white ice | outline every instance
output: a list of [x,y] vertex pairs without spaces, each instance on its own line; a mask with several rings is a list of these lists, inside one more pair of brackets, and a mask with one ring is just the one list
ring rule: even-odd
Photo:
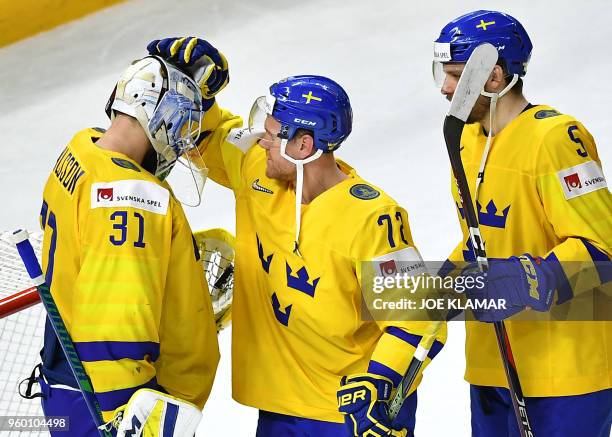
[[[612,80],[606,76],[612,63],[608,43],[612,41],[612,9],[606,0],[577,3],[571,0],[547,1],[521,0],[503,2],[466,0],[429,2],[356,0],[341,2],[318,0],[291,2],[279,0],[185,0],[177,2],[135,0],[116,6],[0,50],[0,185],[1,189],[0,230],[19,228],[36,229],[43,185],[59,152],[76,131],[89,126],[108,126],[103,107],[119,74],[132,59],[143,55],[148,40],[169,36],[196,35],[209,39],[226,54],[231,66],[231,83],[219,98],[220,104],[245,117],[254,98],[263,94],[271,83],[287,75],[307,73],[327,75],[341,83],[350,95],[354,113],[354,132],[337,154],[357,168],[361,175],[387,191],[408,210],[413,237],[425,259],[443,259],[460,239],[455,209],[449,193],[450,172],[441,132],[442,120],[448,105],[431,83],[432,42],[445,22],[463,13],[480,8],[501,8],[522,20],[535,46],[525,83],[525,92],[532,103],[546,103],[577,117],[588,127],[597,141],[605,172],[610,176],[612,127],[609,103],[612,92]],[[451,327],[447,346],[427,371],[419,393],[417,431],[419,436],[469,436],[469,410],[468,385],[462,380],[464,326],[455,322]],[[222,358],[212,395],[206,406],[200,435],[253,436],[258,413],[231,400],[230,377],[230,330],[220,334]],[[204,207],[186,211],[194,229],[222,226],[234,230],[232,194],[208,182]]]

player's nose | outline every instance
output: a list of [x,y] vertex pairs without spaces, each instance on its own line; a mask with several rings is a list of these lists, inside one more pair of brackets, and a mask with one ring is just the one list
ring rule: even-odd
[[447,96],[450,94],[452,94],[452,91],[449,86],[445,85],[447,84],[446,80],[440,89],[441,94]]
[[448,76],[446,76],[440,90],[442,94],[448,97],[449,95],[452,99],[452,94],[454,93],[456,86],[456,82],[452,80],[451,79],[450,81]]

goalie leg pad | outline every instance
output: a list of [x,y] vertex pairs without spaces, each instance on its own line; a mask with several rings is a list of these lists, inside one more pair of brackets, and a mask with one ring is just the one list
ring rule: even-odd
[[120,422],[118,426],[117,437],[173,437],[194,436],[202,415],[201,411],[195,405],[164,393],[149,389],[140,389],[134,393],[129,402],[115,411],[115,419]]

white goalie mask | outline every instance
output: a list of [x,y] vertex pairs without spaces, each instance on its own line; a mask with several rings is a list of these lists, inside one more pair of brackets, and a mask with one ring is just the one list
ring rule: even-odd
[[172,173],[172,178],[180,181],[180,175],[175,175],[177,169],[186,174],[187,180],[184,186],[171,181],[175,195],[184,205],[195,206],[200,203],[201,195],[207,174],[207,170],[196,146],[196,142],[201,132],[201,122],[203,117],[201,92],[199,87],[189,76],[159,57],[148,56],[134,62],[121,76],[107,104],[106,111],[111,120],[116,116],[116,111],[137,118],[157,154],[157,162],[153,173],[161,180],[166,180],[177,161],[181,164]]

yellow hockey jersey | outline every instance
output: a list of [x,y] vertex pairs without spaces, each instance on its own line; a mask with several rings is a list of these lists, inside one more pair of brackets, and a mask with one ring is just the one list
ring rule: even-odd
[[[571,116],[561,114],[551,107],[539,105],[527,109],[494,137],[485,168],[484,177],[475,206],[488,258],[503,258],[529,253],[534,256],[551,256],[559,261],[608,261],[612,251],[612,198],[607,188],[593,138],[583,125]],[[537,397],[576,395],[612,387],[612,324],[608,322],[564,321],[507,321],[506,325],[524,395]],[[507,386],[506,380],[492,325],[478,322],[467,322],[466,347],[467,366],[465,379],[472,384],[490,386]],[[487,136],[479,123],[465,126],[461,140],[461,154],[472,195]],[[568,281],[557,290],[557,303],[565,301],[593,286],[580,281]],[[470,260],[471,252],[463,211],[458,209],[464,238],[449,259],[457,261]],[[605,268],[599,271],[599,284],[610,280]],[[451,189],[457,206],[461,205],[455,184]],[[572,277],[570,265],[565,263],[566,277]]]
[[[180,204],[173,198],[170,188],[123,154],[102,149],[94,145],[102,131],[86,129],[77,133],[59,157],[45,187],[40,221],[44,230],[43,267],[52,294],[92,383],[105,420],[109,420],[114,409],[126,403],[137,389],[145,387],[162,390],[203,407],[211,389],[219,357],[218,346],[210,298],[189,225]],[[76,386],[52,331],[47,327],[43,352],[43,372],[51,383],[63,383]]]
[[[338,165],[349,177],[302,207],[300,247],[301,257],[294,253],[295,221],[295,190],[286,183],[266,177],[266,152],[248,136],[248,130],[240,130],[243,120],[219,109],[216,103],[206,114],[203,127],[212,133],[199,145],[212,179],[232,189],[236,198],[236,264],[232,325],[233,397],[240,403],[268,411],[326,421],[343,422],[343,417],[338,411],[336,395],[342,376],[369,371],[387,376],[397,383],[404,372],[427,323],[372,322],[362,320],[359,262],[413,247],[406,212],[378,188],[360,178],[351,167],[338,160]],[[438,352],[445,338],[444,329],[430,356]]]

